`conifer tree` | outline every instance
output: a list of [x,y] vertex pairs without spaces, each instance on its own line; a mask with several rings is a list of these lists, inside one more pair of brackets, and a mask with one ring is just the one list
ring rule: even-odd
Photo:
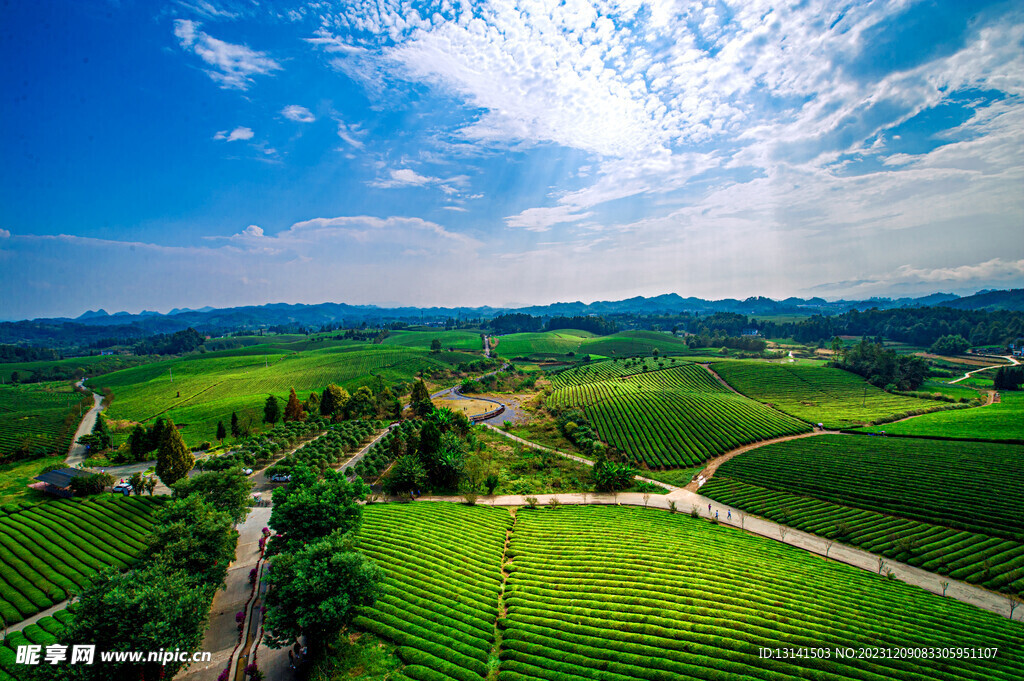
[[216,433],[216,439],[221,442],[226,438],[227,432],[223,423],[223,421],[218,421]]
[[280,407],[275,396],[269,395],[264,406],[264,422],[271,424],[275,424],[280,418]]
[[173,422],[168,420],[164,429],[159,447],[157,452],[156,473],[163,483],[169,486],[186,476],[195,464],[195,457],[188,448]]
[[302,406],[295,392],[294,388],[292,388],[284,412],[284,422],[298,421],[302,420],[303,414]]
[[238,417],[236,412],[232,412],[231,420],[230,425],[230,431],[233,438],[238,438],[241,432]]

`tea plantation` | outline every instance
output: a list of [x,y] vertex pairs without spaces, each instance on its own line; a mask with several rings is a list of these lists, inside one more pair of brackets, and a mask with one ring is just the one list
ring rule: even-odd
[[709,497],[775,521],[847,543],[935,572],[1002,591],[1024,594],[1024,446],[843,435],[825,436],[769,444],[723,463],[701,493]]
[[72,391],[68,384],[57,383],[0,386],[0,457],[19,451],[29,454],[66,453],[79,420],[77,408],[81,395]]
[[7,623],[17,622],[52,606],[86,585],[91,575],[108,567],[124,568],[133,562],[144,547],[147,534],[153,526],[153,517],[164,498],[134,497],[125,498],[118,495],[81,501],[55,500],[33,505],[6,505],[0,518],[0,612]]
[[1001,441],[1013,441],[1024,444],[1024,392],[1005,391],[1000,394],[1000,402],[982,407],[964,410],[946,411],[928,414],[904,421],[868,428],[873,432],[881,432],[928,437],[961,438]]
[[890,394],[872,385],[855,374],[839,369],[803,364],[774,364],[761,361],[726,361],[714,363],[713,368],[729,385],[745,395],[810,423],[823,423],[826,428],[843,428],[870,423],[877,420],[922,413],[952,406],[947,403]]
[[[495,673],[501,681],[669,679],[1019,679],[1024,672],[1024,643],[1019,624],[971,606],[812,555],[795,548],[681,515],[629,507],[564,507],[517,511],[514,522],[508,510],[436,503],[367,506],[360,545],[387,573],[386,596],[356,619],[356,626],[396,643],[403,667],[397,678],[474,681]],[[766,659],[759,654],[760,648],[893,649],[947,647],[999,648],[995,658],[951,659],[827,658]]]
[[549,409],[582,408],[603,440],[627,453],[636,461],[652,468],[691,466],[747,443],[811,430],[809,425],[729,390],[700,365],[669,358],[664,360],[650,360],[627,362],[603,361],[587,367],[557,374],[552,383],[557,387],[548,399]]

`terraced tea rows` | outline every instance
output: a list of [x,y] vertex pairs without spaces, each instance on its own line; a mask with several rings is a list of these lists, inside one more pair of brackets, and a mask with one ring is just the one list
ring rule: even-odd
[[700,489],[702,494],[722,503],[797,529],[858,547],[910,565],[1003,592],[1024,594],[1024,546],[1021,542],[924,523],[764,488],[721,476],[720,472]]
[[502,578],[501,567],[504,544],[512,522],[508,510],[440,503],[418,503],[410,505],[369,505],[365,510],[360,537],[360,549],[386,572],[383,597],[354,620],[356,626],[398,643],[398,654],[406,664],[404,675],[412,679],[478,681],[487,674],[491,659]]
[[0,648],[0,681],[28,681],[35,677],[36,666],[16,663],[17,650],[19,646],[32,645],[38,645],[44,647],[40,654],[40,660],[44,655],[46,646],[54,644],[73,616],[64,609],[51,616],[41,618],[35,623],[27,626],[20,631],[7,634]]
[[[502,618],[500,681],[567,680],[625,681],[629,679],[836,679],[1019,679],[1024,673],[1024,648],[1019,624],[950,599],[942,599],[920,589],[820,559],[793,548],[678,515],[636,508],[598,507],[564,507],[553,510],[519,511],[511,543],[505,599],[508,617]],[[761,658],[760,648],[848,648],[957,647],[1000,648],[995,659],[792,658],[787,660]]]
[[109,566],[124,567],[134,561],[144,547],[147,533],[153,526],[153,515],[159,507],[161,498],[109,496],[82,501],[56,500],[17,509],[0,517],[0,612],[7,623],[15,623],[65,599],[74,591],[86,585],[91,575]]
[[594,425],[602,439],[650,467],[668,467],[691,466],[746,443],[810,430],[810,426],[726,389],[702,367],[691,364],[629,376],[615,375],[622,369],[609,361],[598,363],[596,372],[606,372],[607,380],[589,381],[589,374],[581,374],[582,384],[567,384],[572,377],[565,378],[566,384],[552,393],[547,404],[554,409],[581,407]]
[[67,384],[57,383],[53,384],[37,384],[29,386],[0,385],[0,457],[19,450],[34,453],[61,453],[66,452],[78,423],[77,417],[73,421],[67,417],[79,401],[80,395],[71,391]]
[[870,428],[870,432],[881,432],[929,437],[966,438],[988,440],[1002,440],[1024,442],[1024,392],[1004,391],[1000,394],[1000,402],[983,407],[934,413],[921,416],[897,423],[892,423]]
[[1023,446],[845,435],[825,435],[818,437],[774,443],[749,452],[721,464],[716,475],[757,486],[816,498],[821,500],[953,528],[1024,541],[1024,450]]
[[858,376],[840,369],[798,364],[773,364],[755,361],[724,361],[713,364],[714,370],[732,387],[747,396],[811,423],[823,423],[826,428],[846,428],[900,415],[909,415],[950,407],[945,403],[893,395],[873,386]]
[[683,366],[691,363],[674,357],[667,358],[637,357],[639,358],[603,361],[578,366],[551,374],[550,380],[554,389],[599,382],[624,376],[630,376],[678,366]]

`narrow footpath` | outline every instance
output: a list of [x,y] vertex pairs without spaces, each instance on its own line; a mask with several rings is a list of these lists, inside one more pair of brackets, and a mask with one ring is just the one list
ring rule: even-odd
[[[86,446],[78,443],[78,439],[82,436],[92,432],[98,415],[102,409],[101,405],[103,396],[97,393],[93,392],[94,405],[83,417],[72,439],[65,462],[68,467],[79,467],[84,461],[87,450]],[[80,389],[87,390],[84,385],[84,378],[75,385]]]

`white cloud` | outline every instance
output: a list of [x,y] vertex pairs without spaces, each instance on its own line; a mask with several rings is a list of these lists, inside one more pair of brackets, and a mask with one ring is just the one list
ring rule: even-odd
[[344,122],[336,119],[337,125],[337,135],[352,147],[358,149],[364,148],[364,143],[361,138],[366,135],[366,131],[358,124],[347,124]]
[[523,228],[529,231],[541,232],[549,230],[554,225],[564,223],[575,222],[589,217],[594,214],[590,212],[582,213],[575,213],[572,207],[563,205],[552,207],[540,207],[527,209],[516,215],[505,218],[506,224],[511,227]]
[[269,74],[282,68],[279,63],[262,52],[256,51],[244,45],[236,45],[214,38],[200,30],[201,23],[190,20],[179,19],[174,21],[174,33],[182,48],[195,54],[210,67],[205,72],[223,88],[246,90],[253,84],[253,76]]
[[249,140],[254,137],[254,133],[252,129],[243,126],[239,126],[229,132],[228,130],[219,131],[214,135],[213,139],[222,140],[229,142],[241,140]]
[[11,236],[11,232],[8,230],[1,228],[0,229],[0,238],[8,238]]
[[288,105],[280,112],[287,118],[295,122],[306,123],[310,123],[316,121],[315,117],[309,109],[299,105]]

